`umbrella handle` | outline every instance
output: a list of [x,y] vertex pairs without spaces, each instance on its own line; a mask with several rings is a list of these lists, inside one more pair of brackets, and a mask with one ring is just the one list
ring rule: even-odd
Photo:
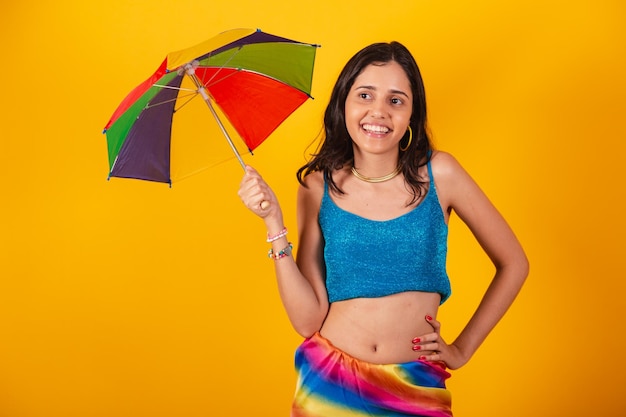
[[[238,160],[243,170],[245,171],[246,167],[242,158],[221,121],[212,105],[211,101],[205,87],[195,74],[195,67],[199,64],[195,61],[187,64],[184,67],[185,72],[192,80],[198,89],[198,93],[200,94],[210,110],[227,141]],[[260,204],[261,210],[266,210],[270,205],[269,201],[264,200]]]
[[238,160],[243,170],[245,171],[245,164],[241,156],[235,146],[231,138],[212,105],[209,95],[205,87],[195,74],[195,69],[198,65],[198,61],[193,61],[193,62],[186,64],[183,69],[185,74],[187,74],[197,88],[197,93],[199,93],[210,110],[220,129],[234,154]]

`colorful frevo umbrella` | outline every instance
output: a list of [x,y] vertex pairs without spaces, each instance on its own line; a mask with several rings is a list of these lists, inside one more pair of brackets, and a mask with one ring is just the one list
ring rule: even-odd
[[[215,155],[222,145],[231,159],[236,156],[241,166],[246,167],[240,154],[253,151],[290,115],[310,97],[315,56],[318,45],[303,43],[251,29],[237,29],[224,32],[196,46],[169,54],[153,75],[130,92],[115,111],[105,127],[110,172],[109,177],[130,178],[168,183],[178,180],[227,159],[224,155]],[[227,139],[211,137],[209,124],[218,127],[212,132]],[[241,140],[233,141],[230,134],[234,130]]]

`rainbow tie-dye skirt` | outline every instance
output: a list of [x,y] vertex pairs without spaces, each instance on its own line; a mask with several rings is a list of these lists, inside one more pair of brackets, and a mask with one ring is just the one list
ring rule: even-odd
[[295,417],[329,417],[418,416],[447,417],[452,416],[450,392],[446,389],[445,382],[450,376],[443,365],[421,361],[396,364],[377,364],[361,361],[336,348],[318,333],[301,343],[297,350],[295,359],[298,376],[298,382],[291,415]]

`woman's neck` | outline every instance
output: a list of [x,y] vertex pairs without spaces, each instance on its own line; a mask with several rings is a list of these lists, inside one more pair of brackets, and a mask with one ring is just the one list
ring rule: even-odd
[[397,156],[391,157],[388,155],[366,155],[355,152],[354,156],[353,167],[357,172],[355,175],[371,178],[379,178],[391,175],[397,171],[398,167],[398,160]]

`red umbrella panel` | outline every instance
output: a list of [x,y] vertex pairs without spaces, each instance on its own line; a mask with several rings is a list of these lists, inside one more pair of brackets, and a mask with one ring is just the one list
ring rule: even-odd
[[[204,154],[209,155],[226,144],[244,166],[240,153],[254,150],[291,114],[310,97],[315,56],[318,45],[302,43],[252,29],[239,29],[225,32],[191,48],[169,54],[153,75],[133,90],[122,102],[105,128],[109,158],[110,177],[132,178],[169,183],[206,167],[210,162],[197,160]],[[222,138],[206,137],[201,134],[210,131],[209,123],[218,126]],[[231,140],[232,129],[242,141]],[[196,159],[190,168],[185,167],[188,159]],[[218,161],[227,157],[218,155]]]

